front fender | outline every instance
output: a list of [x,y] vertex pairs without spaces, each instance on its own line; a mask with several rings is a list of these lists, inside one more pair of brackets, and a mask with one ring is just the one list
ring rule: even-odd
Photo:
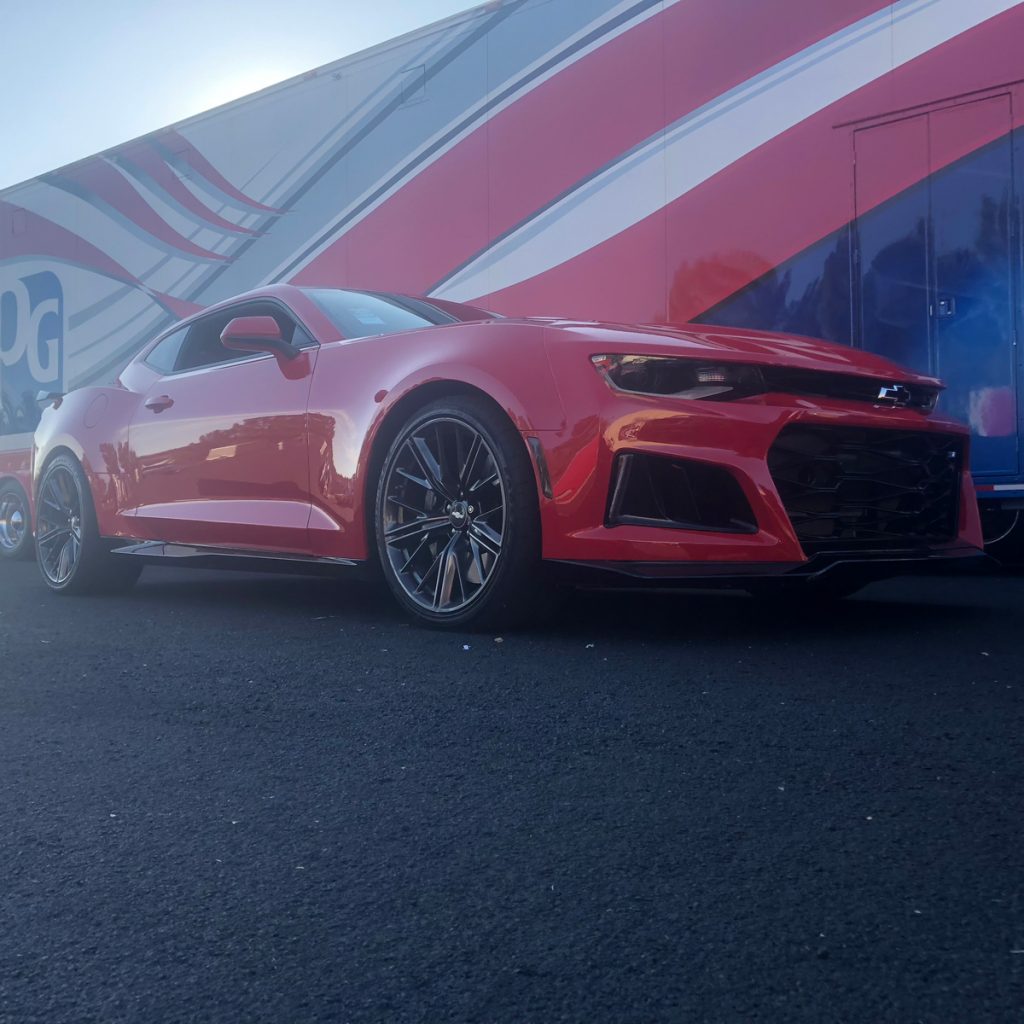
[[371,501],[374,446],[389,416],[402,416],[402,404],[425,387],[446,383],[479,391],[501,406],[520,433],[559,430],[566,420],[539,330],[528,325],[494,323],[461,325],[450,329],[412,332],[397,338],[323,346],[311,390],[309,417],[312,498],[311,536],[318,554],[360,559],[367,557],[365,503]]

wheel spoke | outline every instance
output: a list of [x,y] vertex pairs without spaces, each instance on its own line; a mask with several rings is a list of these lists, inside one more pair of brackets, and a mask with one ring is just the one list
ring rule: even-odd
[[67,474],[62,472],[57,475],[56,479],[60,488],[63,505],[63,510],[74,511],[73,496],[73,489]]
[[434,517],[416,520],[408,523],[397,525],[385,533],[385,539],[387,543],[393,545],[451,526],[447,517]]
[[457,476],[454,477],[455,483],[454,489],[448,486],[453,477],[450,471],[453,463],[452,457],[454,448],[454,461],[457,474],[458,465],[459,435],[457,430],[452,437],[450,430],[442,435],[441,424],[436,424],[434,431],[435,448],[437,453],[438,480],[446,495],[457,497],[458,483]]
[[417,516],[422,516],[424,512],[423,508],[418,508],[405,502],[400,500],[392,495],[388,495],[386,500],[412,513]]
[[42,545],[46,545],[59,538],[67,535],[71,532],[70,527],[57,527],[39,535],[37,539],[38,544]]
[[57,562],[59,558],[59,549],[52,549],[48,552],[42,552],[43,563],[49,577],[54,578],[55,571]]
[[405,573],[428,542],[430,538],[429,534],[423,536],[419,543],[405,561],[400,570],[398,570],[400,574]]
[[440,572],[441,561],[447,549],[447,545],[439,551],[422,577],[418,577],[418,582],[414,592],[421,593],[425,585],[436,569]]
[[475,493],[485,487],[498,481],[498,473],[496,469],[486,477],[479,480],[466,489],[468,493]]
[[434,610],[441,610],[451,603],[452,592],[458,571],[458,560],[455,550],[459,535],[455,534],[450,540],[444,549],[442,555],[442,561],[438,571],[434,597]]
[[474,468],[480,453],[482,446],[482,439],[479,434],[475,434],[471,443],[469,451],[463,463],[459,476],[459,480],[460,488],[464,491],[466,490],[471,473]]
[[69,538],[60,551],[57,564],[57,581],[62,582],[66,579],[70,572],[71,566],[71,539]]
[[467,577],[470,582],[478,586],[482,586],[486,578],[486,574],[483,565],[480,545],[476,537],[471,534],[469,540],[471,555],[471,565]]
[[487,550],[496,556],[501,553],[502,537],[485,524],[476,521],[470,526],[470,531],[477,541]]
[[430,489],[446,499],[451,501],[451,497],[444,485],[440,464],[431,451],[424,438],[420,437],[413,437],[407,443],[416,461],[428,482]]
[[428,480],[415,475],[402,468],[396,468],[396,474],[413,483],[421,487],[428,492],[433,492],[433,488]]
[[504,505],[499,505],[494,508],[484,511],[477,512],[474,520],[479,521],[504,512]]

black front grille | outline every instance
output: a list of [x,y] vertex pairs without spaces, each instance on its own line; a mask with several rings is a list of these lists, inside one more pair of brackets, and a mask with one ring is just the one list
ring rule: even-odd
[[793,526],[806,553],[873,547],[882,550],[918,548],[955,538],[958,528],[959,488],[964,446],[959,437],[932,433],[843,427],[796,425],[783,430],[769,452],[768,467]]

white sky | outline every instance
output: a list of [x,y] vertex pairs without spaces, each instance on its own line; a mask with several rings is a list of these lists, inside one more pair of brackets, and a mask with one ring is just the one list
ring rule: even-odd
[[476,0],[153,0],[0,0],[0,188],[6,187],[476,5]]

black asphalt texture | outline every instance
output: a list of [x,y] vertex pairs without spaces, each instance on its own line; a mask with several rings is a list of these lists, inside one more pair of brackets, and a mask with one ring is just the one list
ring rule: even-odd
[[428,632],[410,625],[372,588],[328,581],[149,569],[126,598],[60,598],[45,592],[32,563],[0,567],[0,1021],[7,1022],[563,1022],[976,1022],[1024,1020],[1024,643],[1024,578],[892,580],[838,606],[807,609],[731,595],[581,595],[547,628],[503,636]]

